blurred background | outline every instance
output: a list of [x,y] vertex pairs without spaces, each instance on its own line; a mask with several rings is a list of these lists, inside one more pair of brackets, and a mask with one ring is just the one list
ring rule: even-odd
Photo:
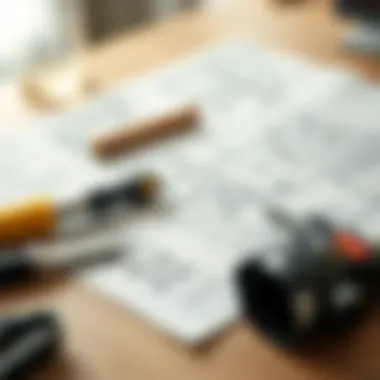
[[114,35],[143,25],[153,21],[168,18],[182,11],[193,8],[214,6],[222,3],[227,0],[100,0],[14,0],[0,2],[0,79],[4,79],[34,67],[63,57],[84,45],[97,43]]
[[218,8],[220,5],[229,4],[232,0],[13,0],[0,2],[0,98],[1,124],[5,126],[22,124],[47,111],[56,111],[77,105],[104,87],[99,81],[99,70],[94,74],[91,67],[85,64],[82,57],[94,47],[118,36],[126,36],[136,30],[143,29],[151,24],[169,19],[187,11]]

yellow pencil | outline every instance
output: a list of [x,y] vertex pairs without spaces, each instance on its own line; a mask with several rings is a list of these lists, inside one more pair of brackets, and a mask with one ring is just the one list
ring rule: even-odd
[[[98,222],[111,215],[113,210],[129,207],[142,207],[154,199],[158,191],[158,182],[155,176],[147,174],[94,189],[74,197],[58,201],[49,197],[35,197],[13,204],[0,207],[0,246],[6,246],[20,244],[32,240],[58,235],[71,224],[75,227],[75,233],[82,227],[87,227],[92,223]],[[74,221],[79,220],[85,221],[82,226]]]

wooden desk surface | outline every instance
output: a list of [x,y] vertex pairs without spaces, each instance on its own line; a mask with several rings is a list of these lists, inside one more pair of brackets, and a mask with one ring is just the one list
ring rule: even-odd
[[[72,281],[59,281],[48,289],[42,284],[26,291],[17,291],[2,296],[1,308],[51,305],[60,315],[67,331],[65,344],[67,363],[56,363],[37,379],[120,380],[171,380],[186,379],[225,380],[328,379],[371,379],[380,378],[380,364],[377,357],[380,350],[380,328],[376,326],[376,314],[372,317],[358,330],[341,342],[304,356],[283,352],[272,346],[256,332],[240,322],[212,346],[195,351],[190,350],[147,325],[132,313],[116,305],[90,290]],[[333,17],[328,0],[301,0],[298,5],[280,5],[274,0],[247,0],[235,5],[233,9],[199,13],[195,12],[105,44],[88,55],[88,63],[104,87],[111,86],[122,78],[137,75],[181,57],[210,43],[238,33],[246,33],[269,46],[295,53],[326,64],[344,65],[366,74],[377,77],[380,72],[380,65],[376,60],[353,56],[339,50],[338,41],[339,35],[345,26]]]

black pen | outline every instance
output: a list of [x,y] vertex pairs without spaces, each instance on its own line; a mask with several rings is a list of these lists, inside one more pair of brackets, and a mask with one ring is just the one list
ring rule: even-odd
[[102,261],[118,258],[124,248],[119,234],[103,235],[92,237],[78,241],[57,244],[31,245],[15,250],[10,250],[0,255],[0,287],[7,287],[16,284],[36,279],[42,274],[51,272],[57,270],[73,270]]

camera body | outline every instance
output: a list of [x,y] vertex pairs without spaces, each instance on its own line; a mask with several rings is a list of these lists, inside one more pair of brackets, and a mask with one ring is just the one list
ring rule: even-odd
[[285,245],[276,252],[267,252],[257,259],[248,261],[242,264],[236,274],[236,281],[242,309],[247,319],[261,330],[266,335],[281,345],[295,347],[309,344],[318,338],[347,330],[359,323],[370,302],[372,294],[376,287],[379,267],[375,260],[371,247],[357,235],[347,231],[337,231],[326,219],[314,216],[296,226]]

